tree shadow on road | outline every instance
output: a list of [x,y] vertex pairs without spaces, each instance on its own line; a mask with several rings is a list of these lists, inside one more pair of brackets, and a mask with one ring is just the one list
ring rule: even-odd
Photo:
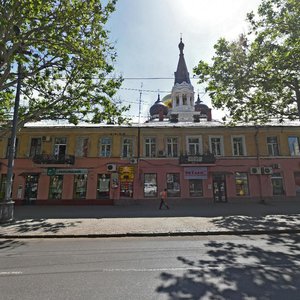
[[[3,227],[6,227],[6,232],[22,233],[30,233],[28,232],[35,233],[37,232],[42,233],[58,233],[65,228],[74,227],[75,227],[82,222],[80,221],[63,221],[65,222],[56,221],[50,222],[46,219],[29,219],[25,220],[18,220],[12,223],[10,223],[2,224]],[[1,238],[1,233],[0,236]]]
[[251,240],[247,243],[237,242],[220,242],[210,241],[205,245],[207,250],[202,259],[195,260],[182,256],[176,258],[181,262],[185,270],[181,274],[164,272],[159,276],[162,281],[161,285],[157,287],[156,292],[168,295],[170,299],[272,299],[299,299],[300,291],[300,249],[299,244],[300,240],[300,236],[284,235],[286,236],[270,236],[265,240],[263,240],[264,244],[271,246],[271,248],[255,246],[251,245]]
[[19,241],[8,239],[6,240],[0,240],[0,251],[3,250],[14,249],[21,246],[25,245],[25,242]]

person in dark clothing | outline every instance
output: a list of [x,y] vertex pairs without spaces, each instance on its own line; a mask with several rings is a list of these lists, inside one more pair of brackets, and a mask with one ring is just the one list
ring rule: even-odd
[[166,201],[167,197],[167,189],[164,189],[164,190],[160,192],[160,196],[161,200],[160,204],[159,209],[162,209],[162,206],[165,206],[168,210],[169,208],[169,207]]

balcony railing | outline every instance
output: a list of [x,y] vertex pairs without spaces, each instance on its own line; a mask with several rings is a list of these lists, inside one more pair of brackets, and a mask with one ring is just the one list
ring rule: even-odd
[[199,155],[181,155],[179,158],[179,163],[182,164],[215,164],[216,158],[214,154],[212,153],[205,153],[207,154]]
[[42,154],[38,154],[40,155],[35,155],[33,158],[33,162],[37,164],[74,164],[75,162],[75,156],[71,155],[60,155]]

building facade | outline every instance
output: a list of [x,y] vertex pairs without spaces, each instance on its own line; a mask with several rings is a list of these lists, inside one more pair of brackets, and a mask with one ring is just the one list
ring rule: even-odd
[[[242,125],[230,127],[212,119],[211,109],[200,101],[199,96],[196,101],[183,54],[184,44],[180,40],[179,47],[179,59],[171,94],[160,100],[160,96],[150,109],[150,118],[146,123],[120,126],[116,125],[48,125],[28,124],[18,133],[14,172],[12,198],[18,204],[97,204],[101,205],[125,203],[158,199],[160,190],[167,189],[169,199],[219,202],[236,201],[258,201],[271,199],[297,199],[300,194],[300,123],[271,124],[263,126]],[[7,168],[8,138],[1,138],[0,143],[0,198],[4,197]]]

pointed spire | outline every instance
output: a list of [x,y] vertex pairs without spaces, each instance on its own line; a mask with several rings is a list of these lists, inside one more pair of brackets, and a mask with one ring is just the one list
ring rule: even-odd
[[188,71],[184,57],[183,51],[184,47],[184,43],[182,41],[182,36],[180,39],[180,42],[178,46],[180,51],[178,64],[177,66],[177,70],[175,73],[175,84],[177,83],[179,84],[185,81],[186,83],[190,84],[189,72]]

